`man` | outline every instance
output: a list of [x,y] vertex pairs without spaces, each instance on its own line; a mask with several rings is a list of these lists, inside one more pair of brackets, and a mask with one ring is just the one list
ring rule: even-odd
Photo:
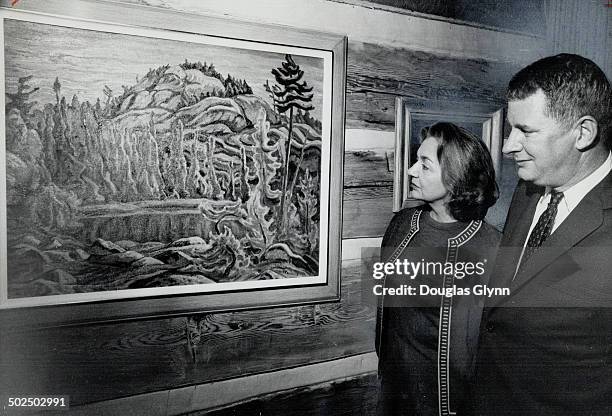
[[502,299],[493,299],[486,306],[482,324],[473,393],[466,414],[487,416],[498,415],[612,415],[612,381],[612,156],[609,149],[610,115],[612,108],[612,91],[609,80],[592,61],[576,55],[562,54],[540,60],[519,71],[510,82],[508,90],[508,120],[512,129],[503,149],[503,153],[514,158],[520,179],[511,204],[491,285],[510,288],[510,295]]

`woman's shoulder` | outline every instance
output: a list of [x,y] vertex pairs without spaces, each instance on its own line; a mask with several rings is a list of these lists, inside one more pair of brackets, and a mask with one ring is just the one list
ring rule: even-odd
[[415,212],[424,208],[424,206],[417,206],[419,207],[405,208],[395,213],[385,231],[383,238],[382,245],[386,246],[390,244],[394,244],[396,239],[403,235],[409,230],[412,218]]
[[404,208],[399,211],[395,213],[391,220],[388,229],[395,225],[405,224],[410,222],[415,212],[424,210],[426,207],[426,205],[421,205],[416,207]]

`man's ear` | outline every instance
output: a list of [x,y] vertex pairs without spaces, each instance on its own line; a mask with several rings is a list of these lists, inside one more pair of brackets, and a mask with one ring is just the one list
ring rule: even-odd
[[597,144],[598,128],[598,123],[593,117],[589,116],[583,116],[577,121],[575,125],[577,130],[578,135],[576,139],[575,146],[577,150],[583,151],[589,149]]

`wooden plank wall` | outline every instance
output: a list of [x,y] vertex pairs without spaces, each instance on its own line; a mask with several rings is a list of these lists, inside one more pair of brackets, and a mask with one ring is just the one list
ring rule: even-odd
[[[4,393],[69,394],[73,405],[192,385],[336,359],[372,351],[374,339],[374,309],[361,301],[359,261],[345,257],[342,273],[342,301],[336,304],[298,307],[165,319],[8,333],[0,336],[0,390]],[[389,153],[393,151],[394,101],[397,95],[408,97],[416,108],[447,110],[468,105],[476,110],[493,110],[503,105],[503,91],[510,76],[516,69],[510,64],[448,56],[350,41],[348,59],[344,209],[343,239],[350,239],[381,236],[392,214],[392,175],[389,168]]]
[[377,376],[372,374],[336,382],[321,386],[314,386],[287,391],[266,397],[262,397],[225,409],[209,412],[197,412],[189,416],[250,416],[255,415],[278,416],[285,416],[289,413],[302,416],[339,415],[364,416],[376,414],[377,398]]
[[[367,352],[373,350],[374,308],[361,302],[360,261],[346,261],[342,273],[342,302],[332,304],[272,309],[124,323],[50,329],[38,331],[22,331],[3,335],[0,339],[2,382],[0,391],[7,394],[61,394],[70,396],[71,406],[75,405],[259,373],[281,368],[289,368]],[[187,332],[191,332],[192,342],[188,341]]]

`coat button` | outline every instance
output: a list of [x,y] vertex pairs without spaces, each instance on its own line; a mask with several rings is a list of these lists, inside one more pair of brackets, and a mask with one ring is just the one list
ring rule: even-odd
[[494,330],[494,326],[492,322],[488,322],[485,327],[486,331],[489,332],[493,332]]

